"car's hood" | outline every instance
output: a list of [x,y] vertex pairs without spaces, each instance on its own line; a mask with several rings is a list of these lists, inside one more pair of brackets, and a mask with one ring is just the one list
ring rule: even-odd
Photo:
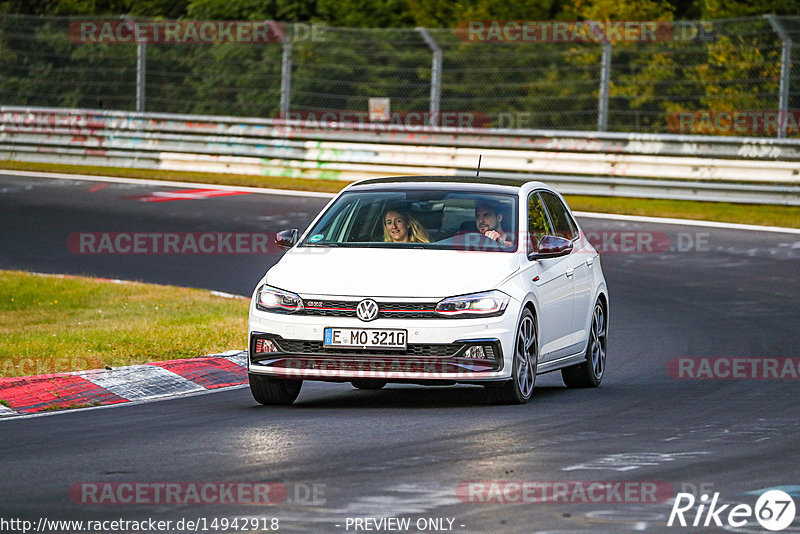
[[381,248],[328,248],[303,247],[290,250],[266,275],[266,284],[304,295],[330,295],[384,297],[433,297],[438,298],[492,289],[518,268],[518,255],[513,253],[410,249],[400,250]]

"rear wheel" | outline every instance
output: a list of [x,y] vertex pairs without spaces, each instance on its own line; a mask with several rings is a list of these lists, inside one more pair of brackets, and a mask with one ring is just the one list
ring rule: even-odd
[[249,374],[249,383],[252,395],[256,401],[263,405],[289,405],[293,403],[298,396],[302,386],[302,380],[294,379],[286,379],[263,375]]
[[562,369],[562,378],[566,386],[572,388],[582,388],[597,387],[602,380],[606,365],[606,313],[602,302],[598,301],[595,305],[593,312],[592,322],[589,334],[589,339],[587,344],[585,361],[578,365]]
[[516,340],[514,347],[514,353],[512,379],[498,386],[487,386],[488,401],[495,404],[523,404],[528,402],[533,394],[538,364],[538,348],[536,326],[531,312],[525,309],[518,325]]
[[356,380],[351,382],[352,386],[357,389],[368,390],[380,390],[388,383],[384,381],[368,380]]

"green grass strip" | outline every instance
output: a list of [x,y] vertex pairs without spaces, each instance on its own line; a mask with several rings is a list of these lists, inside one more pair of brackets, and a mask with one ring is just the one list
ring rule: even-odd
[[139,364],[155,361],[195,357],[247,347],[248,300],[213,295],[210,291],[140,283],[117,283],[81,277],[45,276],[16,271],[0,271],[0,377],[23,376]]

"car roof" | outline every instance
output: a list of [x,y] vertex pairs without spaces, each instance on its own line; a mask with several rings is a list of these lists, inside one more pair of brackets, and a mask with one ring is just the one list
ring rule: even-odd
[[511,193],[517,194],[522,187],[530,183],[532,187],[542,187],[549,188],[544,183],[519,179],[465,176],[395,176],[391,177],[369,178],[351,184],[347,189],[354,190],[385,189],[387,186],[405,189],[411,189],[432,187],[450,189],[458,189],[466,185],[469,189]]

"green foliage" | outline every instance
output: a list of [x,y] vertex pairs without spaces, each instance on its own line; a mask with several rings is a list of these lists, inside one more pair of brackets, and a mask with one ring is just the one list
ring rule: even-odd
[[257,0],[244,0],[233,2],[226,0],[189,0],[185,14],[187,19],[202,20],[265,20],[274,18],[274,12],[269,10],[265,2]]
[[317,0],[316,5],[316,12],[312,19],[331,26],[350,27],[408,27],[414,25],[414,20],[408,12],[405,0]]
[[674,8],[667,0],[574,0],[571,4],[565,7],[563,13],[565,19],[572,20],[671,20]]
[[698,0],[701,12],[700,14],[703,19],[734,18],[756,16],[767,13],[771,13],[777,15],[800,15],[800,0],[760,0],[756,2],[739,0]]
[[273,0],[268,2],[263,0],[244,0],[233,2],[229,0],[189,0],[182,18],[200,20],[278,20],[287,22],[306,21],[318,18],[315,0]]
[[705,94],[701,100],[706,109],[719,110],[755,110],[762,109],[765,103],[760,93],[737,91],[734,82],[741,80],[757,80],[765,92],[777,94],[780,66],[779,53],[776,49],[762,51],[755,43],[748,43],[752,46],[740,46],[748,37],[722,36],[716,42],[709,44],[707,62],[693,70],[689,76],[705,88]]
[[800,15],[800,0],[618,0],[520,0],[513,2],[494,0],[240,0],[233,2],[229,0],[6,0],[0,3],[0,13],[47,15],[116,15],[127,14],[149,18],[214,20],[261,20],[270,19],[288,22],[313,21],[335,26],[354,27],[407,27],[422,26],[436,28],[454,27],[464,20],[547,20],[551,19],[572,20],[594,19],[599,20],[669,20],[674,17],[714,19],[753,16],[769,13],[780,15]]
[[48,15],[93,16],[129,14],[135,16],[169,18],[176,18],[186,15],[187,0],[36,0],[32,1],[20,0],[8,0],[0,4],[0,12],[5,13]]
[[[390,97],[392,112],[425,112],[430,105],[431,51],[414,27],[452,28],[471,20],[670,20],[683,15],[750,18],[708,22],[709,35],[651,43],[613,43],[608,128],[619,131],[668,132],[669,113],[698,110],[773,110],[777,105],[780,65],[780,42],[766,20],[756,15],[800,13],[800,0],[581,0],[521,0],[515,3],[490,0],[137,0],[8,0],[0,3],[0,12],[113,18],[124,12],[141,19],[246,20],[282,20],[292,36],[291,21],[299,21],[292,50],[291,109],[308,112],[367,110],[368,97]],[[596,129],[601,49],[596,42],[468,42],[451,29],[431,31],[443,51],[441,111],[476,113],[504,127],[591,130]],[[135,108],[136,46],[132,44],[79,44],[67,36],[68,18],[0,16],[0,102],[11,105],[38,105],[130,110]],[[268,117],[279,115],[282,46],[278,44],[211,43],[207,44],[147,44],[146,109],[150,111]],[[796,75],[792,81],[790,107],[797,108]],[[322,38],[309,38],[310,23],[321,29]],[[793,21],[795,43],[800,23]],[[795,66],[800,47],[794,46]]]

